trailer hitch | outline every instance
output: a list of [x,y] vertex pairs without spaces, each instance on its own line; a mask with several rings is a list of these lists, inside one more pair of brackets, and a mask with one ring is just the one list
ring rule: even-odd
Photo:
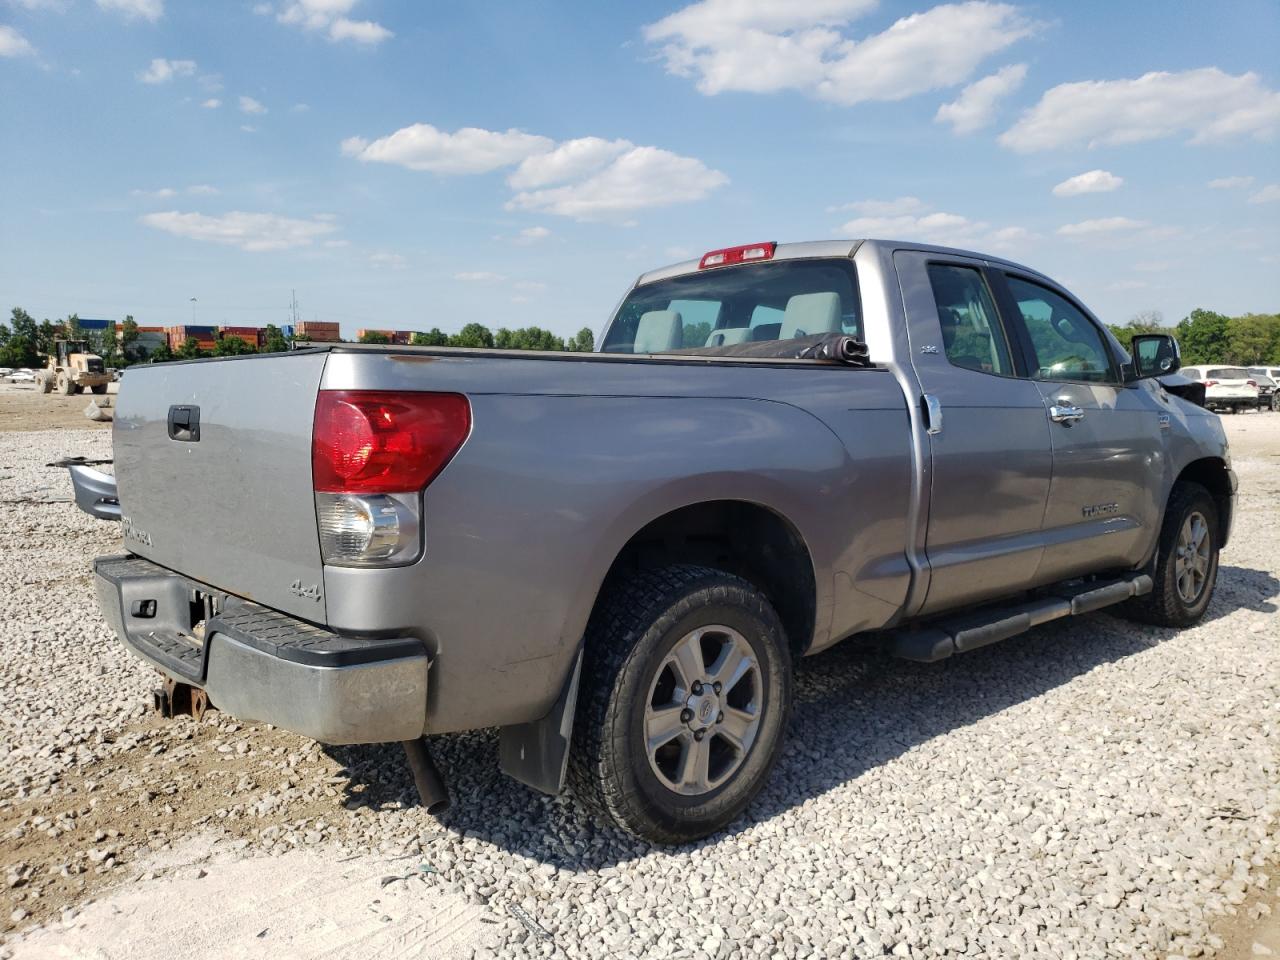
[[207,711],[215,708],[204,689],[180,682],[165,676],[163,686],[153,689],[153,706],[156,712],[165,719],[170,719],[176,716],[189,715],[199,723]]

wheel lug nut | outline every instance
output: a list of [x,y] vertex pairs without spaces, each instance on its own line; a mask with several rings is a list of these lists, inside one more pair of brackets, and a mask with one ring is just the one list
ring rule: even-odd
[[718,694],[722,691],[722,683],[718,681],[713,684],[714,693]]
[[681,713],[680,718],[683,723],[687,723],[692,720],[694,715],[691,709],[685,708]]
[[701,682],[695,681],[692,685],[691,691],[694,695],[698,695],[702,694],[703,690],[703,686]]
[[723,712],[718,713],[716,723],[723,723],[725,716]]
[[696,741],[700,741],[704,739],[705,735],[705,730],[700,730],[695,732],[694,736]]

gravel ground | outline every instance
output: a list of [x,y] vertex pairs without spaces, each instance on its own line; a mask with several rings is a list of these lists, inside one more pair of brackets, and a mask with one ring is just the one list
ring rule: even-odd
[[[1280,691],[1280,473],[1280,415],[1226,417],[1227,428],[1244,441],[1236,454],[1242,497],[1232,546],[1223,558],[1218,592],[1203,623],[1184,632],[1139,627],[1105,614],[1045,626],[1023,637],[935,665],[910,665],[848,644],[798,665],[798,701],[782,762],[745,822],[727,833],[685,848],[651,851],[584,818],[570,799],[537,795],[499,775],[492,732],[437,738],[434,745],[456,800],[443,823],[418,809],[397,747],[323,748],[290,734],[213,713],[202,722],[154,720],[145,707],[155,677],[108,634],[97,613],[86,568],[89,557],[118,549],[117,529],[74,512],[67,482],[41,465],[63,454],[107,455],[110,435],[101,429],[0,433],[0,499],[3,503],[0,610],[0,917],[1,955],[128,957],[257,956],[264,937],[283,955],[309,955],[304,944],[251,930],[250,911],[194,892],[207,878],[216,892],[257,864],[244,890],[271,884],[275,859],[337,909],[356,901],[386,927],[384,940],[330,943],[336,956],[428,955],[423,912],[454,903],[449,955],[746,957],[750,956],[1195,957],[1222,954],[1280,907],[1266,877],[1275,874],[1280,806],[1277,695]],[[168,918],[171,940],[121,934],[151,927],[151,910]],[[174,911],[186,911],[196,936],[171,923]],[[348,868],[362,882],[337,883]]]

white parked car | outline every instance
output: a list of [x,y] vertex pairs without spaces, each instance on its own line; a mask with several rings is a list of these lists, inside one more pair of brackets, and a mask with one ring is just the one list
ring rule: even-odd
[[1206,388],[1205,406],[1211,410],[1235,412],[1258,408],[1260,392],[1257,381],[1246,367],[1204,364],[1191,367],[1183,367],[1180,372],[1188,378],[1200,381]]
[[10,382],[18,383],[21,382],[35,382],[35,376],[33,372],[29,370],[18,370],[9,375]]

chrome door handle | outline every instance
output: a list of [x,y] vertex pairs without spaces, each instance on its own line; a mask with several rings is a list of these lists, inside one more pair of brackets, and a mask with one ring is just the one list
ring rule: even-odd
[[1082,408],[1068,403],[1060,403],[1049,406],[1050,419],[1055,422],[1069,424],[1083,419],[1085,415]]

